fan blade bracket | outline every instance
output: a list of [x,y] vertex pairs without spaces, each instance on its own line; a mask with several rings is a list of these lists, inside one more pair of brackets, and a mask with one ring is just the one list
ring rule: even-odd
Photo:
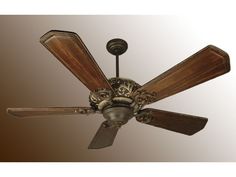
[[147,110],[149,111],[140,111],[140,113],[135,116],[136,120],[139,122],[147,124],[151,122],[152,118],[152,115],[151,110]]
[[84,114],[88,115],[89,114],[97,112],[96,111],[89,107],[77,107],[77,109],[75,109],[75,113],[78,114]]
[[119,122],[113,122],[106,120],[108,121],[103,122],[102,125],[104,128],[117,128],[118,129],[122,127],[120,126],[124,125]]

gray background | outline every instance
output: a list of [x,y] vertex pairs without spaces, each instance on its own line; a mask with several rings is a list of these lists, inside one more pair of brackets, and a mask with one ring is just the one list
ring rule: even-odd
[[[234,69],[236,52],[235,47],[235,29],[231,19],[208,17],[201,17],[195,18],[175,16],[0,16],[0,68],[1,73],[0,80],[1,85],[0,100],[0,161],[236,161],[235,105],[236,99],[236,82]],[[15,119],[4,112],[7,107],[56,106],[88,106],[88,89],[79,81],[53,56],[39,43],[39,38],[45,33],[52,29],[75,31],[81,37],[105,74],[109,78],[115,76],[115,58],[107,52],[105,48],[106,42],[112,38],[119,37],[125,39],[129,45],[129,49],[120,59],[120,76],[130,78],[141,84],[145,83],[199,50],[209,44],[213,44],[228,52],[231,58],[231,72],[213,80],[148,106],[155,108],[207,117],[209,121],[204,130],[191,137],[138,123],[133,119],[120,130],[113,146],[99,150],[88,150],[87,147],[104,118],[100,115],[84,116],[47,116],[36,119]]]

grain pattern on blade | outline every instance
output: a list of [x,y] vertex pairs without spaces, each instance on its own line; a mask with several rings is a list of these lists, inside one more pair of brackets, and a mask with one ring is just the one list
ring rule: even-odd
[[103,122],[95,135],[88,148],[91,149],[98,149],[110,146],[112,145],[119,129],[118,127],[109,125],[108,121],[104,121],[106,122]]
[[[165,111],[161,110],[147,108],[147,109],[142,110],[139,115],[144,115],[148,116],[148,121],[145,122],[146,124],[162,128],[180,133],[188,135],[192,135],[201,130],[204,128],[208,120],[207,118],[200,117],[178,113]],[[141,121],[140,120],[137,116],[137,121]]]
[[65,115],[82,114],[87,114],[96,112],[94,111],[89,107],[43,107],[38,107],[34,108],[9,108],[7,109],[7,113],[17,117],[27,117],[36,116],[53,115]]
[[190,88],[221,75],[226,73],[230,71],[230,66],[229,57],[227,53],[220,49],[214,46],[209,45],[180,63],[165,72],[142,86],[141,88],[137,89],[137,91],[142,91],[150,93],[156,93],[155,99],[152,101],[154,102],[159,100]]
[[92,56],[88,50],[85,45],[77,34],[72,32],[52,30],[47,33],[40,38],[40,42],[63,64],[86,86],[89,90],[94,91],[95,89],[102,88],[112,89],[105,76]]

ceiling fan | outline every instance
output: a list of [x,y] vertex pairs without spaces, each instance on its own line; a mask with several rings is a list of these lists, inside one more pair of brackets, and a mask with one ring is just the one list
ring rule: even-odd
[[93,149],[103,148],[112,145],[119,128],[128,122],[131,118],[135,117],[138,122],[162,128],[187,135],[192,135],[204,128],[207,122],[207,118],[171,112],[150,108],[143,109],[144,106],[168,97],[226,73],[230,71],[230,64],[228,54],[222,50],[212,45],[207,46],[201,50],[142,86],[132,80],[119,77],[119,56],[126,52],[128,45],[126,41],[117,38],[109,41],[106,46],[107,50],[116,57],[116,76],[108,80],[78,35],[74,32],[51,30],[45,34],[40,38],[40,42],[63,64],[91,91],[89,97],[90,107],[53,107],[19,108],[8,108],[7,112],[12,115],[19,117],[25,117],[49,115],[62,115],[91,114],[98,113],[103,114],[105,120],[101,125],[88,148]]

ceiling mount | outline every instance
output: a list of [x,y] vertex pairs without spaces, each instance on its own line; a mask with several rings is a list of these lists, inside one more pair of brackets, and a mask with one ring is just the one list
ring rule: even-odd
[[113,39],[109,41],[108,42],[106,46],[107,49],[109,53],[111,53],[113,55],[117,56],[121,55],[127,51],[128,47],[128,45],[126,41],[122,39],[118,38],[114,38],[116,39]]
[[107,49],[110,54],[111,52],[111,54],[116,56],[116,77],[119,77],[119,55],[121,55],[127,51],[128,47],[128,43],[124,40],[119,38],[114,38],[116,39],[113,39],[109,41],[108,42],[106,46]]

